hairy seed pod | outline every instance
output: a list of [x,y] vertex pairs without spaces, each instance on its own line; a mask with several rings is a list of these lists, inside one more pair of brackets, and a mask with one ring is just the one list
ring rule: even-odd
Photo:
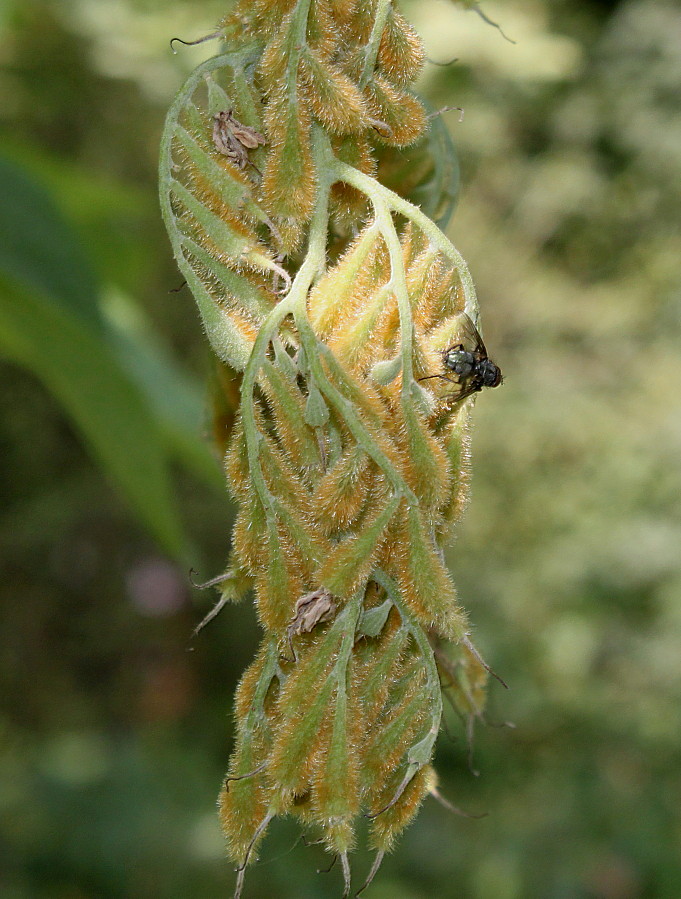
[[378,59],[382,74],[393,83],[400,86],[406,86],[416,80],[422,69],[426,58],[422,42],[414,29],[399,12],[391,8],[388,15],[379,48]]
[[365,90],[371,117],[380,124],[375,126],[376,139],[391,146],[404,147],[414,143],[426,130],[426,116],[424,108],[414,95],[392,84],[383,77],[375,76]]
[[367,126],[367,109],[365,100],[361,92],[351,79],[330,62],[322,59],[319,53],[311,50],[302,55],[300,76],[306,98],[314,115],[319,122],[332,133],[342,135],[362,132]]

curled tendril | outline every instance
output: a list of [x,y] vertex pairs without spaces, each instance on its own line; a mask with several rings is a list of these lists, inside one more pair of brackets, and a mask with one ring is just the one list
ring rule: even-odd
[[186,46],[193,46],[201,44],[220,37],[223,35],[222,29],[192,41],[187,41],[177,37],[172,38],[169,43],[172,52],[176,55],[177,51],[173,46],[176,41]]

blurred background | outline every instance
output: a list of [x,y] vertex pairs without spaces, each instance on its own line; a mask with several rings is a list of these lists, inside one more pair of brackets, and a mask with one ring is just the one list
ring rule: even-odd
[[[480,396],[475,412],[472,501],[448,557],[482,651],[511,689],[491,681],[488,728],[479,728],[470,764],[461,723],[451,716],[436,755],[443,795],[482,819],[456,818],[429,800],[368,893],[373,899],[673,899],[681,897],[681,275],[681,7],[670,0],[509,0],[482,4],[498,28],[446,0],[417,0],[405,8],[424,36],[430,60],[419,88],[432,104],[464,106],[466,114],[445,113],[461,166],[461,195],[448,232],[469,262],[478,286],[488,349],[507,377],[502,389]],[[231,700],[238,677],[252,657],[259,634],[251,607],[229,607],[195,639],[191,633],[216,597],[190,587],[190,567],[200,582],[222,571],[233,514],[210,442],[209,391],[215,368],[191,299],[173,262],[155,197],[157,152],[165,109],[188,71],[214,51],[212,44],[169,52],[170,37],[196,38],[211,31],[226,5],[212,0],[4,0],[0,5],[0,441],[2,447],[0,545],[0,893],[4,899],[212,899],[231,895],[234,874],[224,858],[214,805],[231,746]],[[341,881],[318,848],[301,845],[293,824],[275,825],[245,886],[247,897],[339,897]],[[354,864],[362,878],[370,858],[359,850]]]

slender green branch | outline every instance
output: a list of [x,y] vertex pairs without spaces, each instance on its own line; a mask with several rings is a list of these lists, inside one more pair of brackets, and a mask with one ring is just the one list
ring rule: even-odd
[[341,691],[343,693],[342,712],[344,715],[347,705],[347,696],[345,691],[347,676],[347,669],[352,650],[359,621],[362,610],[362,601],[364,594],[364,588],[362,588],[349,600],[344,610],[347,618],[336,662],[334,666],[333,673],[338,685],[337,714]]
[[262,671],[256,688],[251,706],[245,719],[243,729],[245,734],[252,735],[256,727],[266,721],[264,709],[265,698],[273,678],[276,676],[278,663],[278,652],[277,639],[274,637],[269,640]]
[[375,179],[336,159],[334,163],[334,172],[337,179],[349,184],[362,192],[374,203],[374,200],[383,201],[388,207],[416,224],[436,247],[454,263],[461,281],[465,303],[465,311],[477,326],[479,314],[477,298],[472,278],[463,257],[433,221],[418,208],[381,184]]
[[426,670],[427,684],[431,699],[431,722],[427,733],[409,748],[406,757],[407,770],[402,780],[389,803],[378,811],[367,815],[371,819],[378,817],[394,805],[399,799],[418,771],[430,762],[434,746],[440,727],[443,708],[442,695],[436,661],[426,633],[422,627],[408,611],[397,586],[393,579],[380,569],[376,569],[371,577],[383,588],[398,610],[402,620],[417,645]]
[[386,573],[380,569],[376,569],[372,575],[373,579],[381,586],[397,608],[403,622],[408,628],[417,646],[425,664],[432,705],[432,723],[429,732],[433,744],[439,730],[443,706],[438,670],[433,651],[426,632],[407,608],[403,601],[398,587],[394,580]]
[[388,248],[391,264],[391,279],[397,299],[400,318],[401,334],[402,394],[410,395],[413,378],[413,322],[411,304],[409,298],[402,248],[389,208],[379,197],[370,197],[376,214],[376,218]]
[[306,32],[311,0],[299,0],[296,6],[291,24],[291,32],[294,39],[289,55],[287,67],[287,81],[289,96],[292,102],[297,101],[298,68],[302,52],[306,42]]
[[326,159],[326,147],[319,137],[314,146],[319,175],[318,198],[310,229],[307,253],[287,295],[277,305],[268,316],[259,331],[244,373],[241,396],[241,410],[250,470],[257,493],[266,509],[273,510],[274,500],[265,482],[260,463],[258,445],[259,437],[255,416],[255,406],[253,402],[253,391],[269,344],[277,334],[281,323],[292,312],[298,316],[306,309],[307,295],[315,277],[324,266],[328,228],[328,216],[329,180],[324,175]]
[[309,366],[315,381],[320,390],[335,407],[343,418],[353,436],[359,445],[384,473],[397,494],[405,497],[411,505],[418,503],[418,499],[391,461],[377,446],[375,440],[354,410],[354,406],[330,381],[326,375],[320,361],[319,354],[325,354],[327,348],[319,344],[315,334],[306,318],[301,317],[297,322],[302,345],[305,350]]
[[370,80],[375,68],[381,41],[388,15],[392,5],[392,0],[378,0],[378,4],[372,29],[368,43],[365,50],[365,59],[359,83],[360,87],[365,87]]

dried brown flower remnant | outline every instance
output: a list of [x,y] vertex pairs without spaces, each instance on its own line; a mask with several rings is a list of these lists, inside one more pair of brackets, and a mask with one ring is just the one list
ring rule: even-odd
[[293,659],[296,660],[292,640],[293,636],[311,632],[317,625],[331,620],[335,614],[337,607],[330,592],[323,588],[319,588],[299,598],[296,603],[293,615],[287,629],[287,636]]
[[244,125],[235,118],[232,109],[216,113],[213,117],[213,141],[217,150],[236,164],[239,169],[244,169],[247,165],[252,164],[247,151],[267,144],[266,138],[252,127]]

